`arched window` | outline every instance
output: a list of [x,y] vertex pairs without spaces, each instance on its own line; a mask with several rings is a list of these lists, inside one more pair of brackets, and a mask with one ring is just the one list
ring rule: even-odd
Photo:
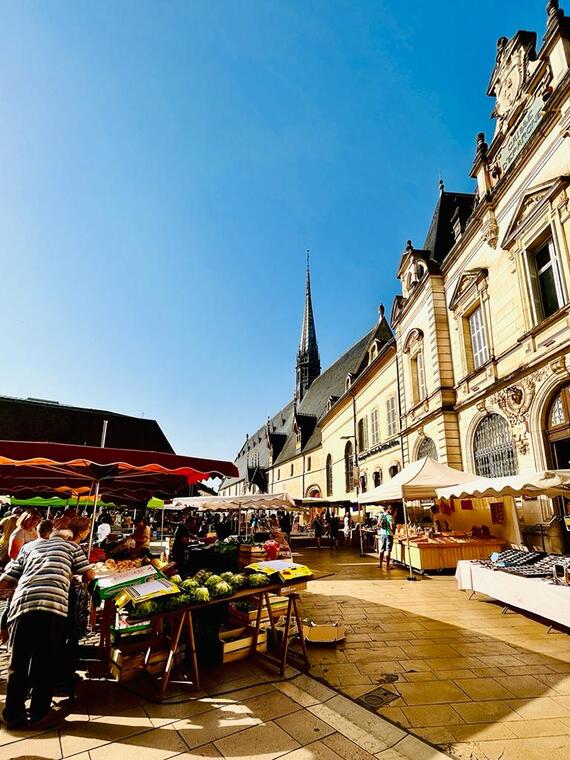
[[418,454],[417,459],[421,459],[425,457],[429,457],[437,461],[438,459],[437,449],[434,441],[430,438],[425,437],[422,441],[418,449]]
[[383,471],[379,470],[373,473],[373,481],[374,487],[379,487],[382,483],[382,472]]
[[351,492],[354,486],[353,481],[353,469],[354,465],[353,458],[353,449],[352,442],[348,441],[346,444],[344,453],[345,475],[345,489],[347,493]]
[[494,413],[484,418],[479,424],[475,432],[473,450],[476,474],[486,477],[496,477],[513,475],[517,474],[517,467],[514,446],[507,421],[501,415]]
[[327,497],[332,496],[333,492],[333,478],[332,461],[332,457],[329,453],[326,460],[326,493]]
[[400,470],[400,468],[399,464],[395,464],[389,467],[389,474],[390,478],[392,478],[396,475],[397,475]]

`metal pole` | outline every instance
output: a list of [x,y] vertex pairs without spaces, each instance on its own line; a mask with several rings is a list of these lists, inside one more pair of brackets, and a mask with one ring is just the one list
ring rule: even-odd
[[411,581],[415,581],[417,580],[413,573],[411,562],[411,551],[410,547],[409,526],[408,520],[406,502],[404,498],[402,501],[403,505],[405,526],[406,534],[406,542],[408,553],[408,559],[409,575],[406,580]]
[[[95,490],[93,512],[88,547],[87,557],[89,558],[91,552],[93,540],[94,529],[97,513],[97,508],[100,486],[100,481],[97,479]],[[103,423],[100,447],[105,448],[106,437],[108,425],[108,420],[104,420]]]
[[163,499],[163,504],[161,512],[161,528],[160,537],[161,547],[163,547],[164,535],[164,523],[165,503]]

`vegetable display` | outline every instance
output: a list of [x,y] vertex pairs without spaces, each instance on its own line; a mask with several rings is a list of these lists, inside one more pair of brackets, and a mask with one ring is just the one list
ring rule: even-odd
[[264,586],[269,583],[268,577],[262,573],[253,573],[247,577],[247,586],[254,588]]
[[211,575],[205,580],[204,585],[209,589],[213,588],[216,585],[221,582],[223,582],[223,579],[218,575],[213,574],[215,575]]
[[213,586],[209,586],[210,591],[213,597],[217,598],[231,595],[233,592],[233,588],[227,581],[221,580]]

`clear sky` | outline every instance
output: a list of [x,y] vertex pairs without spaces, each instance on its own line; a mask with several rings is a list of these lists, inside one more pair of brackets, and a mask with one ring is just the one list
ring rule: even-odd
[[380,301],[389,310],[398,285],[394,274],[407,238],[422,245],[436,199],[439,171],[448,190],[471,191],[469,172],[478,130],[491,131],[492,100],[485,95],[498,37],[525,28],[544,33],[546,0],[170,0],[109,2],[0,0],[0,241],[2,314],[0,393],[44,398],[156,418],[179,453],[232,458],[245,437],[291,397],[303,306],[305,249],[311,248],[315,317],[323,367],[373,326]]

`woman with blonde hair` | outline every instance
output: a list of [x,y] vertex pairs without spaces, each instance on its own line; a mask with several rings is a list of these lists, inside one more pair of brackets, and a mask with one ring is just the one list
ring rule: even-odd
[[11,535],[9,541],[8,555],[10,559],[15,560],[18,556],[21,549],[26,543],[37,540],[38,537],[36,529],[42,518],[40,513],[35,508],[30,508],[23,512],[19,517],[16,524],[16,528]]
[[3,564],[9,559],[8,555],[10,538],[14,531],[16,530],[19,514],[13,513],[8,515],[0,521],[0,528],[2,531],[2,535],[0,539],[0,563]]

